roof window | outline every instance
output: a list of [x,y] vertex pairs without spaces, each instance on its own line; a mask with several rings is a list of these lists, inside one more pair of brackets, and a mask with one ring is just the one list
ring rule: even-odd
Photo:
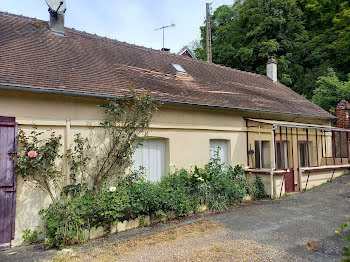
[[187,74],[186,70],[180,65],[178,64],[171,64],[177,71],[178,72],[185,74]]

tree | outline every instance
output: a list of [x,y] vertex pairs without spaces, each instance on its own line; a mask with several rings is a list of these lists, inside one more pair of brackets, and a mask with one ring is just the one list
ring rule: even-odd
[[[222,6],[217,9],[212,16],[213,25],[212,28],[212,35],[213,61],[215,63],[247,71],[255,72],[261,74],[266,74],[266,63],[269,55],[277,55],[279,66],[279,81],[285,84],[290,85],[295,82],[297,77],[296,73],[302,71],[302,64],[298,63],[303,55],[303,48],[304,44],[307,40],[307,34],[304,27],[302,19],[302,13],[295,0],[288,0],[284,1],[276,0],[248,0],[244,1],[237,1],[231,6]],[[206,34],[205,27],[201,27],[201,40],[202,48],[196,50],[197,57],[205,59],[205,44]]]
[[[317,86],[317,79],[327,74],[328,68],[332,67],[341,81],[346,81],[350,66],[350,1],[338,0],[287,0],[283,1],[277,0],[241,0],[236,2],[231,6],[221,6],[215,10],[212,16],[212,50],[214,63],[238,69],[263,74],[267,73],[265,66],[268,55],[276,55],[279,64],[278,77],[280,82],[290,87],[297,92],[311,99],[313,95],[313,91]],[[194,51],[199,59],[206,60],[206,34],[205,25],[201,29],[201,46]]]
[[312,99],[313,102],[321,107],[327,111],[334,112],[337,105],[342,99],[349,100],[350,98],[350,74],[347,82],[340,81],[336,74],[335,74],[334,70],[330,69],[327,75],[319,78],[317,82],[318,86],[314,91],[314,95]]
[[303,76],[302,74],[295,86],[297,92],[306,94],[308,97],[317,86],[316,80],[320,77],[326,75],[329,67],[333,68],[337,75],[341,80],[345,81],[349,72],[350,64],[350,2],[342,0],[298,0],[299,5],[303,13],[303,18],[305,22],[305,26],[309,36],[309,40],[305,46],[305,50],[306,54],[304,62],[304,66],[305,70]]

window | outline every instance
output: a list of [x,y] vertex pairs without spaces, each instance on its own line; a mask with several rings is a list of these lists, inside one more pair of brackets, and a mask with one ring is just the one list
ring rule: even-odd
[[176,64],[170,64],[179,72],[185,74],[187,74],[186,70],[180,65]]
[[276,151],[277,165],[277,169],[283,169],[288,168],[288,157],[287,146],[287,142],[282,141],[283,146],[282,150],[283,160],[283,166],[282,168],[281,157],[281,145],[280,141],[276,143]]
[[[307,142],[299,142],[299,147],[300,167],[307,167],[309,163],[311,164],[311,154],[310,157],[310,161],[309,162],[308,160],[308,149]],[[309,141],[309,148],[311,148],[311,144]]]
[[218,152],[222,163],[227,164],[228,164],[228,157],[227,140],[223,140],[213,139],[211,140],[210,141],[210,156],[211,158],[215,157],[216,152]]
[[148,181],[156,182],[160,181],[161,177],[165,174],[166,170],[165,169],[165,163],[166,159],[165,154],[165,139],[149,139],[144,141],[141,147],[137,148],[133,156],[133,169],[136,170],[140,168],[144,166]]
[[255,141],[255,158],[256,168],[270,168],[271,163],[270,160],[270,142],[268,141],[261,141],[261,149],[262,147],[261,154],[261,159],[262,165],[261,167],[260,160],[260,150],[259,141]]
[[347,150],[348,152],[347,145],[348,147],[346,133],[344,132],[334,132],[332,133],[333,143],[333,156],[335,151],[335,157],[338,158],[346,158],[348,157]]

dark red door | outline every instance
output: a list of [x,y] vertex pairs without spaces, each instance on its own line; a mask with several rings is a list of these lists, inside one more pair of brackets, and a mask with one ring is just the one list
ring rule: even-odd
[[285,174],[285,192],[294,192],[294,173],[293,169],[289,169],[291,170]]
[[0,117],[0,250],[4,250],[10,248],[10,243],[14,236],[15,207],[16,180],[15,173],[15,162],[13,158],[17,150],[16,142],[17,132],[17,125],[14,118],[8,117]]

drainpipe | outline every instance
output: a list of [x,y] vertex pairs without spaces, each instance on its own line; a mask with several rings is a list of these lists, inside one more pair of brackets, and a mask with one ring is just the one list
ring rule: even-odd
[[274,171],[276,167],[275,152],[275,131],[277,128],[278,127],[274,125],[271,131],[272,139],[272,149],[273,163],[273,167],[271,168],[270,175],[270,197],[273,198],[274,196],[273,176]]
[[259,124],[259,159],[260,163],[259,168],[261,169],[263,168],[262,157],[262,148],[261,133],[261,127]]

